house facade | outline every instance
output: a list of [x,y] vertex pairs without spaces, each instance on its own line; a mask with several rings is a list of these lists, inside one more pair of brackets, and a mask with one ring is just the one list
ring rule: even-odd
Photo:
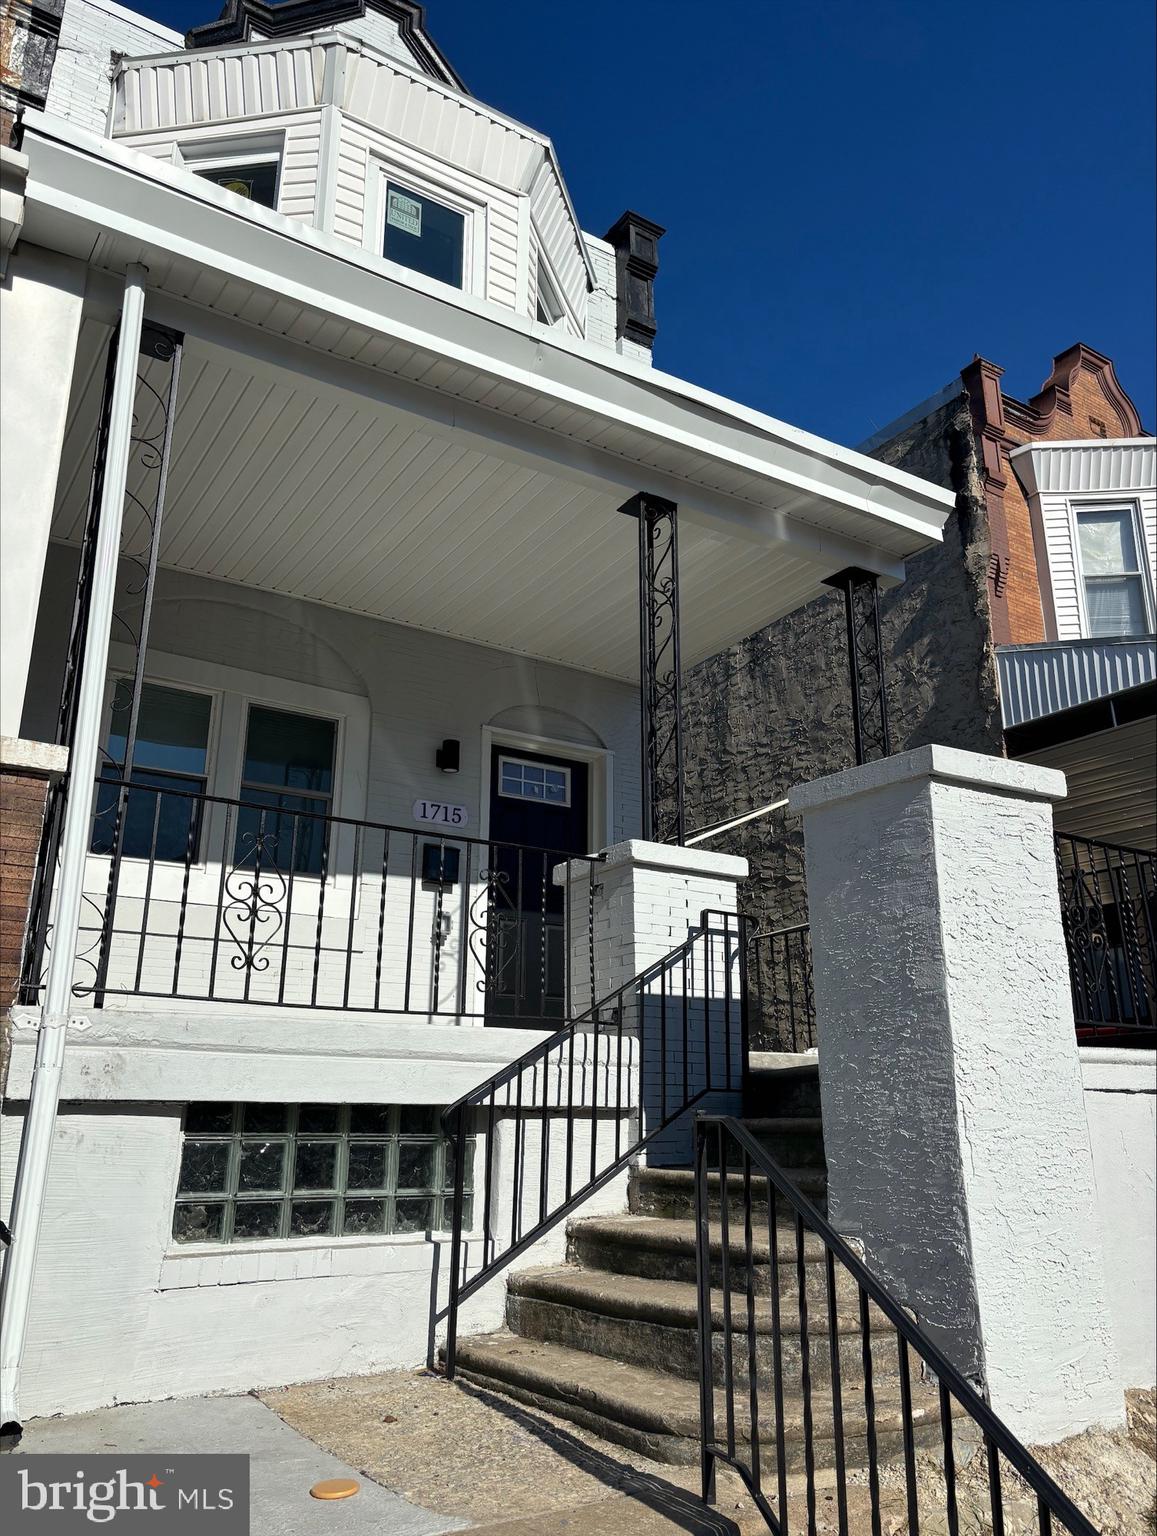
[[[879,594],[890,751],[939,742],[1064,770],[1068,794],[1053,807],[1074,925],[1099,924],[1129,982],[1103,1006],[1107,1017],[1137,1005],[1150,1017],[1154,1006],[1154,805],[1157,801],[1155,710],[1154,572],[1157,567],[1157,462],[1154,445],[1108,359],[1082,344],[1059,354],[1040,393],[1022,402],[1001,389],[1001,368],[977,357],[952,384],[862,445],[863,451],[953,490],[957,502],[942,543],[911,560],[905,583]],[[781,799],[791,785],[857,760],[846,668],[845,613],[839,595],[832,592],[695,669],[687,687],[690,821],[705,827]],[[806,965],[800,933],[807,916],[802,830],[794,817],[782,809],[737,827],[718,844],[743,854],[752,864],[748,901],[775,938],[776,967]],[[742,804],[733,797],[738,782],[746,784]]]
[[[5,1196],[16,1182],[6,1264],[5,1418],[418,1363],[430,1357],[448,1266],[448,1202],[484,1256],[491,1242],[491,1196],[523,1150],[526,1102],[492,1099],[465,1134],[448,1143],[440,1113],[685,942],[706,908],[724,908],[724,949],[706,956],[703,1017],[723,1019],[728,1048],[704,1066],[734,1096],[731,984],[740,859],[684,848],[669,802],[684,769],[678,742],[677,675],[822,592],[849,567],[894,582],[939,537],[952,495],[903,469],[865,458],[664,374],[653,362],[661,225],[629,211],[601,238],[583,231],[552,144],[471,96],[409,0],[230,6],[183,38],[109,0],[66,0],[41,106],[21,96],[11,145],[3,150],[4,1003],[12,1002],[3,1111]],[[656,1136],[670,1118],[668,1070],[636,1053],[620,1012],[611,1056],[596,1031],[567,1069],[566,1198],[588,1150],[595,1207],[621,1205],[629,1140],[616,1135],[606,1175],[596,1144],[635,1101]],[[537,1229],[517,1181],[495,1209],[509,1214],[522,1252]],[[502,1305],[495,1288],[466,1300],[463,1330],[492,1325]]]

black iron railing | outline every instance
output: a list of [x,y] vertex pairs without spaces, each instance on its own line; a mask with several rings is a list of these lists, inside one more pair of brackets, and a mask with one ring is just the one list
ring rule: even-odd
[[812,958],[809,925],[799,925],[753,934],[750,941],[749,974],[752,1048],[772,1051],[805,1052],[816,1045],[815,1013],[812,976]]
[[1087,1043],[1157,1045],[1157,891],[1153,855],[1146,851],[1058,833],[1056,843],[1061,902],[1078,1036]]
[[[1005,1466],[1027,1485],[1041,1536],[1062,1528],[1078,1536],[1096,1536],[1096,1531],[968,1382],[875,1279],[742,1124],[730,1117],[699,1114],[694,1127],[702,1494],[713,1503],[717,1462],[738,1471],[773,1536],[817,1530],[817,1466],[822,1458],[834,1467],[838,1532],[948,1530],[977,1529],[975,1499],[983,1499],[984,1530],[1005,1531]],[[956,1468],[963,1445],[984,1447],[984,1458],[968,1469],[973,1514],[966,1513]],[[903,1488],[890,1491],[881,1477],[882,1457],[886,1446],[899,1447],[903,1462]],[[918,1470],[917,1451],[924,1444],[934,1453],[927,1467]]]
[[[246,801],[187,791],[158,773],[150,782],[102,777],[96,789],[74,994],[101,1002],[112,995],[487,1019],[491,1023],[551,1028],[575,1013],[574,996],[590,997],[594,968],[593,904],[599,860],[558,851],[340,817],[303,809],[291,792]],[[26,1004],[38,1001],[50,933],[51,901],[42,900],[31,924],[21,994]],[[563,889],[553,881],[554,869],[567,861],[586,872]]]
[[[457,1148],[447,1322],[446,1374],[454,1377],[459,1305],[594,1193],[706,1095],[740,1091],[747,1046],[745,919],[722,912],[706,912],[683,945],[616,989],[594,1007],[447,1108],[442,1118],[445,1134]],[[472,1216],[481,1220],[476,1235],[467,1236],[463,1182],[466,1140],[473,1134],[476,1146]]]

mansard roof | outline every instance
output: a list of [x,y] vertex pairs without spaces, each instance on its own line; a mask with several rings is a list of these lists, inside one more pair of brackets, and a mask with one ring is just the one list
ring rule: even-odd
[[184,38],[187,49],[206,49],[247,42],[256,37],[273,39],[325,30],[365,17],[368,12],[376,12],[396,23],[400,37],[421,69],[432,77],[465,92],[465,84],[427,32],[424,7],[415,0],[282,0],[278,3],[267,3],[263,0],[227,0],[218,20],[189,29]]

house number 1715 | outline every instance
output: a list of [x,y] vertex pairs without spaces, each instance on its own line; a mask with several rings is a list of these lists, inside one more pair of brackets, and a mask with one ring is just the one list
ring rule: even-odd
[[412,813],[415,820],[421,822],[431,822],[461,828],[468,824],[468,812],[465,806],[445,803],[436,800],[418,799],[413,804]]

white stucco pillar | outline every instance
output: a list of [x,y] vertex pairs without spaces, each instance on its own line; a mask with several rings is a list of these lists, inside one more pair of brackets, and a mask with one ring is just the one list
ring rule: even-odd
[[[642,986],[625,992],[621,1001],[632,1031],[642,1030],[643,1122],[647,1132],[663,1121],[680,1099],[708,1086],[707,1052],[710,1048],[710,1093],[697,1107],[725,1113],[740,1112],[742,1074],[742,1027],[739,979],[738,883],[748,874],[747,859],[702,849],[632,840],[609,847],[595,870],[594,913],[595,1002],[604,1002],[653,967],[655,971]],[[555,881],[569,884],[573,1013],[582,1014],[591,1004],[586,916],[589,897],[589,867],[582,863],[558,868]],[[687,1163],[689,1155],[687,1124],[683,1122],[650,1142],[646,1156],[651,1163]],[[710,934],[691,946],[686,962],[660,965],[699,929],[704,911],[719,914]],[[684,1020],[689,1044],[684,1053]]]
[[868,1262],[967,1374],[983,1379],[995,1410],[1029,1444],[1049,1443],[1092,1425],[1123,1423],[1123,1389],[1105,1291],[1092,1159],[1070,995],[1053,844],[1052,803],[1066,794],[1062,773],[931,745],[791,790],[791,807],[803,814],[830,1215],[838,1231],[863,1243]]
[[11,263],[9,280],[0,291],[0,735],[19,738],[22,714],[58,476],[83,303],[85,267],[72,259],[23,245]]

